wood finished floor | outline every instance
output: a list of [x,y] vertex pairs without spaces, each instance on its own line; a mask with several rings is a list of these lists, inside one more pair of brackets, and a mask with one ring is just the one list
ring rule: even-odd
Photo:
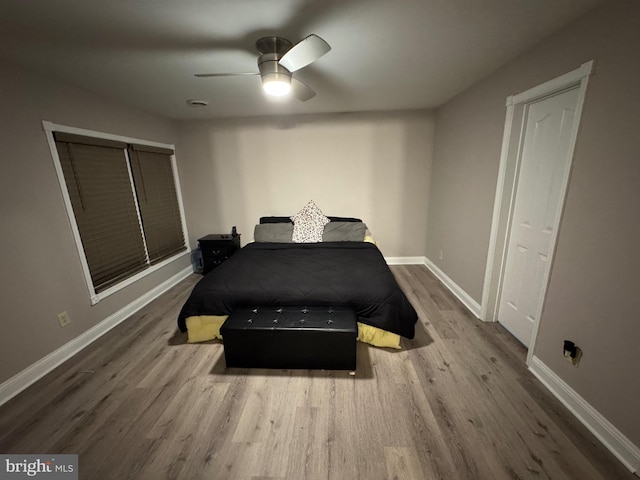
[[79,453],[81,480],[125,479],[352,480],[398,479],[405,480],[515,479],[636,480],[528,371],[524,363],[526,352],[499,324],[485,324],[471,317],[423,266],[394,266],[390,267],[420,316],[416,337],[411,341],[403,340],[403,351],[380,349],[358,343],[356,376],[340,371],[225,369],[222,343],[212,342],[192,345],[175,329],[177,314],[198,276],[192,275],[15,398],[0,408],[0,453]]

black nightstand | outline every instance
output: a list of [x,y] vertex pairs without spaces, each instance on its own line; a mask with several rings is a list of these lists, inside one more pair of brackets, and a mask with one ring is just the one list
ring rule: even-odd
[[231,234],[210,234],[202,238],[197,239],[202,253],[203,261],[203,274],[207,273],[219,265],[232,255],[236,250],[240,249],[240,234],[233,235]]

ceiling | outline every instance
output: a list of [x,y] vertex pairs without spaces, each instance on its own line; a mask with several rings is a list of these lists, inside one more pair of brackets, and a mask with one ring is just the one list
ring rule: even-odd
[[[195,119],[299,113],[341,112],[430,108],[440,105],[603,0],[144,0],[0,0],[0,57],[47,76],[57,78],[140,109],[174,119]],[[268,99],[261,91],[258,76],[195,78],[194,73],[257,71],[255,41],[264,35],[279,35],[295,43],[313,32],[331,44],[332,50],[313,64],[293,74],[318,93],[310,101]],[[187,99],[207,100],[207,107],[188,106]]]

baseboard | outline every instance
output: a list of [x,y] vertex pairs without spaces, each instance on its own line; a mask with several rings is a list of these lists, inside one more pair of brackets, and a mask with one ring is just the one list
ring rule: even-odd
[[76,354],[166,291],[194,272],[190,266],[174,275],[96,325],[48,355],[28,367],[0,385],[0,405],[5,403]]
[[623,434],[539,359],[534,354],[529,364],[529,369],[546,387],[553,394],[568,408],[571,413],[593,433],[606,448],[610,451],[633,473],[640,473],[640,448],[634,444]]
[[424,265],[448,288],[454,296],[464,304],[471,313],[479,319],[480,317],[481,306],[458,285],[433,263],[432,261],[425,257],[424,260]]
[[385,260],[388,265],[425,265],[425,257],[417,257],[385,257]]

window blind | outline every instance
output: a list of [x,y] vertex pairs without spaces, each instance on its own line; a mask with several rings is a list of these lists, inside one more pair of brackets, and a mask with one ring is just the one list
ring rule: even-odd
[[181,251],[186,250],[179,207],[170,156],[173,152],[168,150],[145,146],[129,145],[129,152],[132,171],[150,264],[154,264]]
[[186,249],[171,161],[172,150],[141,145],[128,145],[122,142],[58,132],[54,132],[55,143],[94,289],[98,293],[160,261]]
[[60,140],[56,135],[56,145],[79,232],[95,290],[99,292],[146,267],[146,256],[143,242],[124,149],[116,145],[107,146],[91,145],[85,143],[71,143],[68,138]]

